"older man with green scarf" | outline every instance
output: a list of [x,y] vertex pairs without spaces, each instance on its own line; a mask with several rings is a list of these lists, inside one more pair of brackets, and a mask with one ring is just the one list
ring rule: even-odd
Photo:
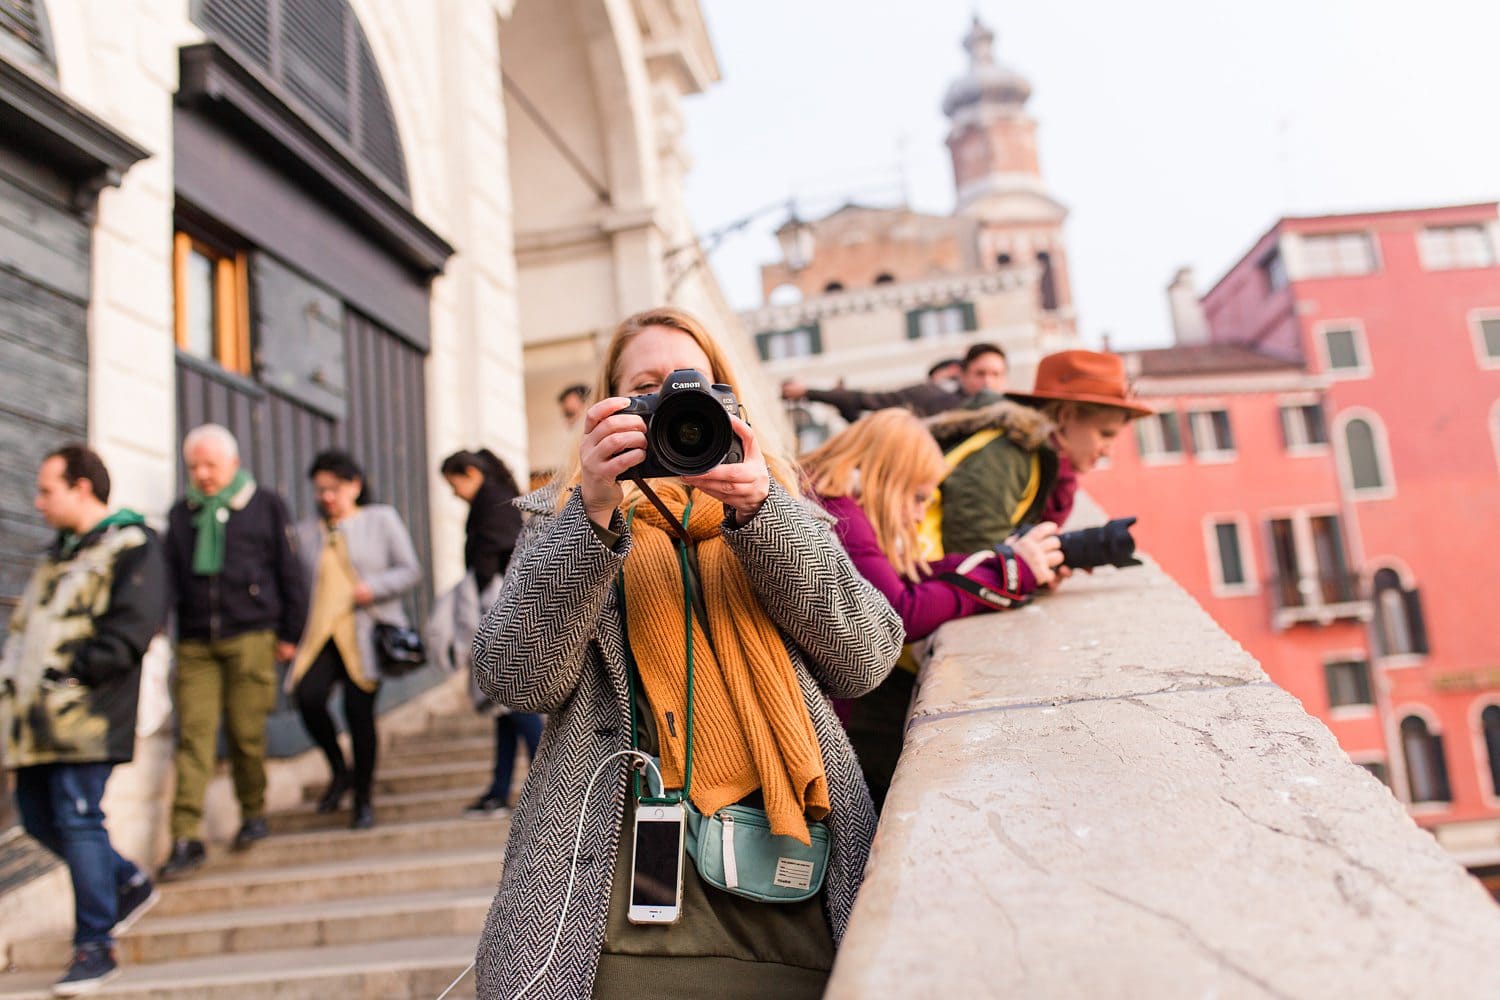
[[170,510],[165,548],[177,616],[177,668],[173,694],[178,715],[177,782],[171,817],[172,852],[159,873],[163,880],[180,876],[202,865],[205,855],[201,834],[204,795],[215,764],[220,718],[224,718],[235,792],[241,808],[241,825],[232,846],[242,850],[265,836],[265,729],[277,687],[276,661],[291,660],[307,615],[307,595],[296,552],[293,526],[283,501],[271,491],[262,490],[240,465],[237,442],[226,428],[210,424],[193,429],[185,438],[184,453],[190,484],[186,496]]

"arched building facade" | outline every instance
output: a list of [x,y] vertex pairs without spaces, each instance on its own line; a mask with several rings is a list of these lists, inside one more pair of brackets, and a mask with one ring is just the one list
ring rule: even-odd
[[[0,618],[6,616],[48,534],[31,508],[31,482],[42,454],[66,440],[85,439],[110,464],[116,499],[158,522],[182,488],[179,442],[190,426],[211,419],[235,430],[252,474],[284,495],[297,517],[312,513],[305,472],[314,451],[337,443],[365,462],[380,497],[402,510],[429,572],[415,611],[461,574],[464,509],[435,473],[444,454],[482,444],[502,455],[522,479],[533,466],[548,467],[564,440],[553,400],[560,385],[593,366],[596,347],[622,315],[667,298],[667,249],[692,238],[681,195],[686,162],[678,103],[719,78],[698,0],[454,0],[437,10],[424,0],[162,0],[146,20],[136,5],[66,0],[17,0],[0,11],[0,394],[0,469]],[[718,323],[734,323],[708,270],[700,267],[672,296]],[[147,855],[160,833],[147,808],[121,842]],[[286,753],[298,749],[291,718],[279,738]],[[392,702],[415,695],[421,681],[388,694]]]

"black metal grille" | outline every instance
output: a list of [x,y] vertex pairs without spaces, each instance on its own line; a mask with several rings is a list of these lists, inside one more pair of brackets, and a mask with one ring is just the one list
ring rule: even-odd
[[45,28],[45,16],[38,0],[0,0],[0,30],[15,37],[32,50],[48,65],[52,64]]
[[208,34],[269,75],[316,119],[345,141],[373,172],[387,179],[401,192],[408,193],[404,158],[384,85],[367,41],[347,0],[194,0],[193,19]]

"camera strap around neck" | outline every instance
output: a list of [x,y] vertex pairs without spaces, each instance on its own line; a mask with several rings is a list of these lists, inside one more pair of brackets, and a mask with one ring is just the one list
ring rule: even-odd
[[[665,516],[668,524],[678,529],[675,545],[683,587],[686,676],[686,719],[684,781],[680,792],[659,788],[660,796],[643,795],[642,774],[644,768],[638,762],[633,768],[634,795],[640,804],[676,804],[689,798],[692,778],[694,729],[694,665],[692,592],[689,577],[687,550],[688,535],[686,528],[692,509],[691,497],[686,505],[679,525],[676,517],[641,480],[635,481]],[[640,751],[640,722],[641,704],[645,699],[644,687],[630,644],[623,569],[616,581],[617,595],[624,627],[631,702],[631,746]],[[633,526],[636,510],[632,507],[626,518],[627,531]]]

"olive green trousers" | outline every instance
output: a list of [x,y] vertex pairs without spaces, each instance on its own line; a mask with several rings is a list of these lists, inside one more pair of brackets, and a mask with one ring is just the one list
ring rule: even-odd
[[265,809],[266,722],[276,700],[275,634],[267,629],[217,641],[185,640],[178,643],[173,694],[178,720],[178,744],[175,757],[176,785],[170,825],[173,839],[200,839],[204,797],[216,764],[220,719],[224,721],[235,793],[240,805],[242,821],[263,816]]

